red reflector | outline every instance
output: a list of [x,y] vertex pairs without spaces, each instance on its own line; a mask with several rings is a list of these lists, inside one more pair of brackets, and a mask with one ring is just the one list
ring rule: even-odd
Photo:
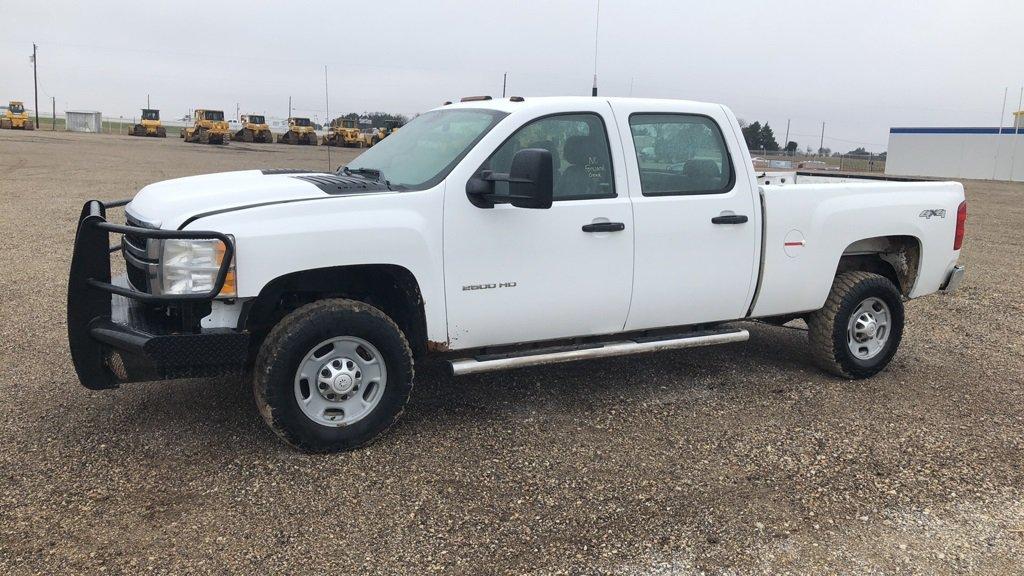
[[960,250],[962,245],[965,232],[965,226],[967,218],[967,202],[965,201],[961,202],[958,208],[957,215],[956,229],[955,234],[953,248],[955,250]]

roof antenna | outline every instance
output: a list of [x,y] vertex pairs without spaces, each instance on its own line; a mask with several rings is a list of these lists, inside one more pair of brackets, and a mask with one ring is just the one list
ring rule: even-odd
[[598,95],[597,80],[598,47],[598,36],[600,12],[600,0],[597,0],[597,8],[595,20],[595,29],[594,52],[594,70],[593,79],[592,96],[595,97]]

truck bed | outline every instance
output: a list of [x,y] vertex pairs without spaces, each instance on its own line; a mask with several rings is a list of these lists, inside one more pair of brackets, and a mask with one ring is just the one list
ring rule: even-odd
[[957,182],[934,182],[868,178],[855,175],[790,172],[769,172],[758,177],[764,213],[763,254],[760,285],[751,312],[754,317],[782,315],[819,309],[824,304],[841,257],[871,244],[870,239],[909,238],[918,246],[920,256],[917,262],[901,262],[914,278],[913,285],[905,289],[907,296],[913,298],[936,292],[955,266],[959,252],[953,250],[957,210],[964,197],[963,186]]

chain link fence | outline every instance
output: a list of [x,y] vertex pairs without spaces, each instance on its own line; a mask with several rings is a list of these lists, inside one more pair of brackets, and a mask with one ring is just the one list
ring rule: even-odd
[[755,168],[759,170],[782,169],[827,170],[845,172],[862,172],[885,173],[886,155],[869,153],[859,154],[840,154],[822,155],[799,152],[756,150],[750,150]]

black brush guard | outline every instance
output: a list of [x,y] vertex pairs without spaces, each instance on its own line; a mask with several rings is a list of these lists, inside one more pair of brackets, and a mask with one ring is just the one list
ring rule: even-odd
[[[248,333],[227,328],[201,330],[193,310],[199,305],[208,305],[220,293],[235,253],[232,238],[220,233],[204,231],[163,230],[115,224],[106,221],[106,209],[127,205],[128,200],[108,203],[92,200],[85,203],[79,219],[69,277],[67,304],[67,322],[69,346],[76,371],[82,385],[94,390],[114,388],[125,382],[211,376],[237,372],[244,366],[248,356]],[[176,295],[151,294],[134,289],[124,278],[112,279],[110,255],[121,247],[110,245],[110,233],[149,239],[216,239],[225,243],[225,254],[213,288],[207,293]],[[180,314],[172,317],[166,312],[173,309]]]

